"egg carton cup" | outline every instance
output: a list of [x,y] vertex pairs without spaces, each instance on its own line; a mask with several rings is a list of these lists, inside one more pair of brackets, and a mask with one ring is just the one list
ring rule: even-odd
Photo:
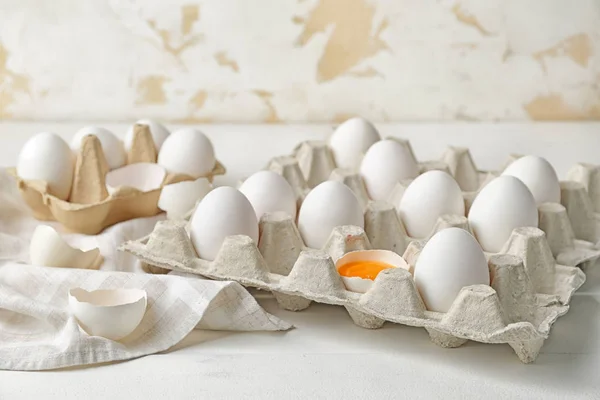
[[[569,181],[561,182],[561,204],[549,203],[539,206],[540,218],[539,227],[546,233],[553,255],[559,263],[572,266],[578,265],[585,269],[600,257],[600,250],[597,245],[600,228],[600,166],[577,164],[569,174]],[[275,157],[267,164],[266,169],[279,173],[288,181],[294,190],[299,206],[310,189],[327,180],[343,181],[354,193],[365,211],[372,202],[369,198],[364,182],[357,171],[336,168],[333,155],[326,141],[304,141],[296,147],[291,155]],[[453,176],[461,188],[467,213],[480,190],[501,174],[501,171],[484,171],[477,168],[468,149],[461,147],[450,147],[445,151],[440,160],[418,162],[409,141],[400,138],[388,137],[406,147],[419,168],[421,174],[433,170],[442,170]],[[412,180],[406,180],[398,183],[390,195],[388,202],[397,206],[406,188]],[[505,166],[522,156],[512,154]]]
[[[49,194],[47,182],[36,180],[23,180],[17,174],[15,168],[10,168],[9,173],[14,176],[22,197],[31,209],[36,219],[46,221],[58,221],[70,231],[86,234],[97,234],[107,227],[119,222],[135,218],[154,216],[162,212],[157,206],[162,186],[187,180],[193,180],[193,178],[183,174],[167,173],[160,188],[148,191],[141,191],[133,187],[121,186],[109,194],[106,185],[105,177],[109,170],[100,142],[96,136],[90,135],[83,138],[80,151],[77,155],[73,183],[68,202]],[[128,164],[141,163],[156,163],[157,153],[148,126],[136,124],[131,149],[128,154]],[[217,161],[214,168],[206,177],[211,182],[215,176],[225,174],[225,167]]]
[[572,224],[578,238],[596,243],[600,242],[600,165],[596,165],[587,163],[578,163],[569,170],[567,175],[568,181],[561,182],[561,202],[567,209],[570,217],[572,221],[578,221]]
[[[288,215],[282,213],[266,214],[260,221],[260,237],[258,246],[247,236],[231,236],[226,239],[214,261],[199,259],[187,234],[185,221],[161,221],[148,237],[123,244],[120,249],[136,255],[143,263],[162,269],[190,273],[218,280],[234,280],[245,286],[271,291],[282,308],[299,312],[314,302],[344,306],[355,324],[368,329],[380,328],[385,321],[426,328],[433,342],[444,347],[457,347],[470,340],[486,343],[509,343],[523,362],[534,361],[554,322],[568,311],[568,302],[572,294],[585,280],[585,274],[578,268],[556,264],[543,231],[536,228],[520,228],[515,230],[500,254],[487,254],[492,285],[474,285],[463,288],[447,313],[427,311],[416,288],[411,272],[399,267],[382,271],[365,294],[347,291],[334,263],[338,258],[351,251],[385,247],[398,249],[406,247],[403,256],[413,269],[425,240],[407,243],[403,228],[392,206],[384,203],[372,203],[365,215],[365,230],[355,226],[335,227],[324,248],[319,250],[306,248],[294,222]],[[465,217],[445,216],[437,221],[435,232],[450,227],[469,228]]]

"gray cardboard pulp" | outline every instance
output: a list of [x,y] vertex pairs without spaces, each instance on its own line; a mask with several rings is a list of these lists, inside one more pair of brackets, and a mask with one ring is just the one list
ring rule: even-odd
[[[343,226],[335,228],[323,249],[309,249],[304,244],[293,219],[282,213],[267,214],[260,220],[260,236],[258,246],[247,236],[231,236],[226,239],[214,261],[199,259],[189,239],[185,221],[160,221],[149,237],[123,244],[121,249],[135,255],[144,263],[158,269],[192,273],[213,279],[238,281],[245,286],[271,291],[283,309],[297,311],[307,308],[312,301],[344,306],[356,325],[372,329],[381,327],[385,321],[426,328],[433,342],[444,347],[457,347],[469,340],[487,343],[509,343],[522,362],[529,363],[535,360],[554,322],[568,311],[571,295],[585,282],[585,274],[576,266],[596,259],[600,254],[592,243],[576,239],[567,207],[560,204],[544,204],[540,206],[540,228],[516,228],[500,253],[487,255],[491,279],[491,285],[474,285],[463,288],[447,313],[427,311],[417,290],[411,272],[426,241],[408,237],[392,202],[374,202],[369,200],[361,178],[356,172],[336,169],[330,151],[325,142],[305,142],[298,146],[292,156],[275,157],[267,167],[284,176],[294,189],[300,205],[310,187],[328,179],[342,180],[353,190],[365,208],[365,229],[354,226]],[[347,252],[372,248],[390,250],[402,255],[411,267],[411,271],[396,268],[380,272],[370,290],[363,294],[347,291],[335,267],[335,261]],[[476,171],[467,149],[449,149],[442,161],[420,163],[422,172],[432,169],[443,169],[452,173],[463,188],[476,189],[465,193],[465,202],[472,201],[478,190],[496,174]],[[465,216],[441,216],[430,235],[449,227],[470,228]],[[400,182],[394,192],[392,200],[399,200],[408,182]]]

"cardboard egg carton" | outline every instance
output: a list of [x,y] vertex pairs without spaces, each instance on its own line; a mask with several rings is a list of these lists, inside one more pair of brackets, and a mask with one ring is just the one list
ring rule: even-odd
[[[310,188],[327,179],[340,180],[352,189],[364,207],[365,227],[346,226],[335,228],[323,249],[309,249],[305,246],[294,221],[288,216],[278,213],[265,215],[260,222],[260,238],[257,246],[246,236],[227,237],[215,261],[199,260],[189,239],[185,222],[160,222],[149,237],[124,244],[122,249],[135,255],[154,272],[172,270],[191,273],[218,280],[235,280],[246,286],[271,291],[282,308],[295,311],[304,310],[313,301],[344,306],[356,325],[372,329],[379,328],[387,321],[426,328],[433,342],[443,347],[457,347],[470,340],[488,343],[509,343],[523,362],[534,361],[555,320],[567,312],[570,297],[585,282],[585,274],[574,266],[596,259],[600,254],[593,244],[575,239],[566,208],[559,204],[540,205],[540,228],[519,228],[515,230],[499,254],[486,254],[489,261],[491,284],[469,286],[462,289],[447,314],[427,311],[416,288],[411,273],[421,250],[429,238],[419,240],[408,236],[392,202],[369,200],[362,178],[356,172],[337,169],[326,143],[313,141],[300,144],[292,155],[277,157],[270,161],[267,168],[283,175],[295,190],[299,207]],[[346,291],[334,262],[347,252],[368,249],[383,249],[399,253],[411,266],[411,271],[392,269],[380,273],[369,291],[363,294]],[[465,202],[472,201],[479,190],[497,174],[476,170],[467,149],[451,149],[443,156],[444,160],[420,163],[421,172],[439,168],[448,171],[470,191],[464,191]],[[457,227],[471,231],[466,216],[442,216],[430,235],[449,227]],[[394,191],[392,200],[399,200],[409,182],[400,182]],[[397,140],[410,147],[408,142]]]
[[[31,209],[36,219],[47,221],[58,221],[70,231],[87,234],[97,234],[105,228],[116,223],[135,218],[152,216],[162,212],[157,206],[161,188],[145,192],[129,187],[118,187],[114,193],[108,194],[104,178],[109,170],[100,142],[96,136],[90,135],[83,138],[80,151],[77,155],[73,183],[68,201],[62,200],[48,193],[48,184],[42,181],[20,179],[14,168],[8,170],[15,178],[22,197]],[[135,125],[132,146],[128,154],[128,164],[143,162],[156,164],[157,152],[147,125]],[[187,175],[167,173],[162,185],[193,179]],[[217,161],[213,170],[207,177],[211,182],[215,175],[225,174],[225,168]]]
[[[157,224],[152,234],[141,240],[126,243],[120,248],[135,255],[144,263],[164,269],[195,274],[218,280],[234,280],[245,286],[271,291],[283,309],[298,311],[307,308],[313,302],[344,306],[355,324],[370,329],[380,328],[385,321],[426,328],[433,342],[444,347],[457,347],[470,340],[486,343],[508,343],[524,363],[534,361],[554,322],[568,311],[568,302],[573,292],[584,283],[585,276],[579,268],[556,264],[543,232],[536,228],[516,228],[501,254],[488,254],[491,285],[474,285],[463,288],[446,314],[427,310],[416,288],[411,271],[399,268],[386,269],[378,275],[371,288],[364,295],[346,290],[334,262],[349,251],[386,247],[398,250],[406,247],[403,256],[413,268],[425,241],[411,241],[408,245],[404,229],[392,207],[384,203],[370,203],[365,215],[365,230],[355,226],[343,226],[335,228],[324,248],[319,250],[306,248],[293,219],[282,213],[266,214],[260,221],[260,238],[257,246],[248,236],[231,236],[226,238],[214,262],[198,258],[185,227],[185,221],[164,221]],[[466,217],[445,216],[440,218],[434,232],[451,226],[469,229]]]
[[[561,181],[561,204],[544,204],[539,207],[540,218],[539,227],[546,233],[553,255],[559,263],[572,266],[579,265],[584,268],[593,263],[600,257],[600,250],[597,246],[600,230],[600,167],[578,164],[569,173],[569,181]],[[365,210],[370,202],[364,182],[358,172],[337,168],[331,151],[325,141],[306,141],[299,144],[291,155],[275,157],[268,163],[266,168],[282,175],[290,184],[296,193],[299,205],[312,187],[326,180],[338,180],[347,185],[354,193]],[[432,170],[441,170],[447,172],[455,178],[463,193],[466,214],[481,188],[501,174],[501,171],[482,171],[477,168],[468,149],[460,147],[449,147],[439,160],[418,162],[409,141],[399,138],[389,137],[407,148],[422,173]],[[406,180],[398,183],[390,195],[388,202],[397,205],[411,180]],[[511,155],[506,166],[521,156]],[[592,200],[586,189],[591,187]],[[592,203],[596,204],[596,211]]]

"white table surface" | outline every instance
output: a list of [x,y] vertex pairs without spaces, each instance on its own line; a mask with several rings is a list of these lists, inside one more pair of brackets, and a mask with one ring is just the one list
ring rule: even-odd
[[[600,265],[587,271],[588,280],[572,299],[570,312],[558,320],[535,363],[527,365],[521,363],[508,345],[488,345],[471,342],[457,349],[443,349],[431,344],[425,330],[387,323],[381,330],[370,331],[353,325],[344,308],[314,304],[307,310],[296,313],[280,310],[272,299],[264,299],[260,302],[269,311],[295,324],[298,328],[285,333],[239,333],[195,331],[183,342],[166,353],[114,364],[47,372],[18,372],[0,371],[0,399],[124,399],[131,400],[160,398],[179,399],[252,398],[270,399],[317,398],[411,398],[435,399],[496,398],[549,399],[600,398]],[[575,124],[391,124],[378,126],[383,135],[396,135],[410,139],[418,159],[438,158],[447,145],[469,146],[476,164],[483,169],[499,168],[511,153],[536,154],[549,158],[562,178],[573,163],[580,161],[600,163],[600,123]],[[271,126],[259,125],[200,126],[213,141],[218,157],[227,167],[228,175],[217,183],[230,184],[264,166],[270,157],[290,152],[300,140],[325,138],[332,126],[318,125]],[[0,122],[0,166],[14,165],[20,147],[32,134],[44,130],[53,131],[69,138],[82,124]],[[125,133],[125,124],[104,124],[119,134]]]

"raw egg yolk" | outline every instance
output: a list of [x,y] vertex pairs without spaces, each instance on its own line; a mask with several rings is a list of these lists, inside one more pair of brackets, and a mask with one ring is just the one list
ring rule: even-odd
[[385,269],[394,268],[392,265],[383,262],[377,261],[354,261],[341,266],[337,269],[340,275],[346,277],[358,277],[360,278],[374,280],[381,271]]

